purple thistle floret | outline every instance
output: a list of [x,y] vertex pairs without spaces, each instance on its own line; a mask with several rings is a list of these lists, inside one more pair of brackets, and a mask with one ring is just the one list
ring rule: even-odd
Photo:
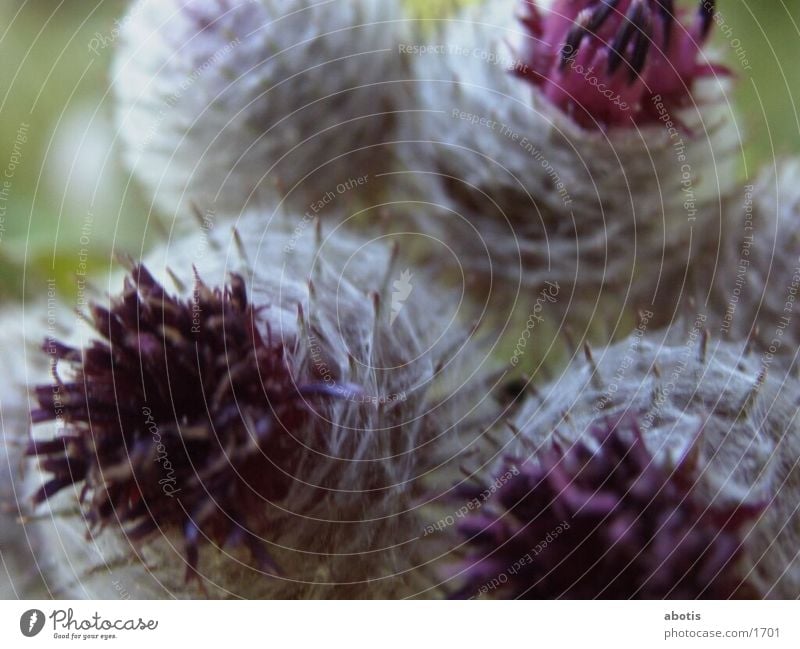
[[729,73],[721,66],[707,62],[702,52],[713,25],[716,1],[701,0],[693,17],[673,0],[556,0],[547,11],[541,12],[534,0],[523,0],[520,20],[530,37],[521,56],[523,64],[519,71],[522,76],[539,88],[550,101],[572,115],[582,126],[591,127],[597,125],[616,126],[651,121],[658,116],[652,107],[652,98],[658,97],[672,107],[679,107],[689,101],[695,81],[703,77]]
[[[59,421],[64,427],[54,439],[31,441],[27,454],[37,458],[43,472],[52,476],[32,498],[37,505],[74,484],[81,487],[79,496],[91,533],[118,522],[131,543],[141,542],[174,527],[184,536],[188,579],[197,576],[198,546],[209,540],[223,547],[246,546],[262,570],[277,571],[255,530],[268,502],[281,501],[291,486],[293,464],[302,443],[293,435],[314,416],[306,399],[332,396],[309,385],[295,386],[285,343],[260,334],[255,325],[256,310],[248,302],[243,278],[233,274],[228,288],[211,290],[198,277],[191,299],[171,297],[143,266],[136,266],[125,282],[124,293],[107,308],[91,306],[91,325],[102,338],[82,350],[49,340],[44,349],[53,356],[55,384],[36,387],[37,409],[32,412],[32,423]],[[62,362],[71,366],[71,376],[65,381],[56,373]]]
[[[734,570],[740,555],[742,532],[763,511],[761,505],[709,506],[697,498],[690,454],[671,471],[656,463],[646,448],[635,421],[599,422],[592,433],[599,447],[596,451],[581,441],[565,449],[557,443],[528,461],[506,459],[500,474],[509,478],[486,505],[462,523],[459,530],[466,542],[469,553],[457,571],[463,581],[454,598],[492,597],[543,599],[720,599],[755,596]],[[474,498],[486,492],[484,486],[459,488],[461,498]]]

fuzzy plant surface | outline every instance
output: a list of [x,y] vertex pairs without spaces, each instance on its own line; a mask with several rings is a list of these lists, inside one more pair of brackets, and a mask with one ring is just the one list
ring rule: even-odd
[[25,519],[26,509],[25,462],[24,451],[30,428],[30,412],[34,401],[28,389],[29,385],[50,380],[50,367],[46,357],[38,349],[41,340],[34,340],[31,331],[37,335],[48,328],[55,328],[67,311],[56,304],[41,300],[13,306],[4,306],[0,319],[0,366],[4,373],[4,385],[0,397],[0,563],[3,567],[0,571],[0,599],[44,598],[49,595],[42,585],[41,573],[53,568],[36,525]]
[[273,0],[137,0],[126,15],[115,59],[113,80],[119,131],[127,164],[163,214],[184,218],[192,202],[215,205],[220,212],[235,215],[249,205],[274,205],[280,197],[305,211],[313,199],[321,197],[351,176],[374,170],[385,156],[380,143],[391,136],[392,112],[402,95],[398,82],[407,76],[394,45],[405,29],[399,0],[335,0],[326,2]]
[[[362,241],[341,233],[264,231],[255,215],[237,229],[201,229],[134,266],[108,304],[91,306],[86,331],[73,340],[50,342],[46,347],[56,361],[57,383],[37,386],[34,435],[27,453],[38,461],[39,472],[30,482],[50,554],[60,559],[61,569],[47,576],[50,588],[63,595],[101,597],[114,593],[116,579],[138,597],[192,597],[204,592],[214,597],[383,597],[412,594],[425,577],[424,547],[418,543],[417,498],[436,472],[445,471],[452,437],[470,433],[492,400],[482,378],[483,358],[457,323],[457,302],[435,292],[420,270],[412,279],[399,268],[397,252],[382,241]],[[397,284],[409,284],[410,291],[398,291]]]
[[577,287],[572,300],[564,300],[579,327],[599,307],[607,320],[623,310],[658,304],[660,321],[669,323],[676,300],[675,292],[706,239],[715,237],[720,229],[720,200],[735,188],[737,136],[736,119],[727,100],[729,77],[705,45],[713,20],[714,2],[684,7],[680,3],[568,1],[541,3],[502,0],[482,3],[443,23],[438,39],[442,47],[410,54],[418,110],[403,121],[405,146],[398,148],[408,174],[418,184],[402,191],[407,197],[439,206],[415,213],[421,226],[452,243],[473,270],[500,290],[521,285],[529,291],[555,280],[567,289]]
[[[487,566],[498,569],[494,584],[498,595],[545,597],[742,597],[795,598],[800,589],[797,550],[800,445],[797,430],[798,381],[781,373],[771,375],[760,356],[741,344],[709,338],[700,314],[689,329],[647,333],[641,327],[627,340],[575,359],[557,380],[524,397],[509,426],[516,434],[497,450],[497,461],[475,475],[487,483],[516,465],[519,475],[507,479],[491,505],[461,530],[468,548],[467,565],[460,564],[452,583],[475,594],[487,582]],[[516,554],[522,545],[535,540],[530,560]],[[535,552],[538,543],[548,546],[547,552]],[[521,560],[514,575],[506,572]],[[601,581],[584,581],[591,574]]]
[[726,205],[725,227],[718,243],[693,269],[693,288],[689,293],[698,308],[704,309],[709,318],[708,328],[717,336],[733,340],[748,340],[763,355],[766,362],[787,368],[796,363],[800,336],[800,188],[797,181],[800,173],[800,160],[793,158],[779,161],[762,171],[754,182],[744,184]]

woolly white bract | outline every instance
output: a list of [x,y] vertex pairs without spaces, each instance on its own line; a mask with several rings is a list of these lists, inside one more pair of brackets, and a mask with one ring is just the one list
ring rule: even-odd
[[744,185],[725,205],[724,229],[720,238],[693,270],[695,276],[693,296],[697,304],[709,314],[709,327],[715,335],[736,340],[752,339],[754,346],[779,363],[790,364],[795,361],[800,340],[800,237],[797,230],[800,225],[800,160],[792,159],[778,162],[775,167],[764,170],[754,183]]
[[394,48],[396,33],[406,27],[399,14],[399,2],[371,0],[223,0],[138,0],[125,20],[113,70],[119,130],[127,163],[159,208],[169,215],[186,212],[190,202],[212,204],[233,216],[258,197],[277,195],[299,203],[341,182],[354,170],[373,166],[382,156],[380,144],[387,137],[404,70]]
[[25,480],[23,452],[30,425],[31,398],[27,388],[30,384],[49,381],[49,362],[40,348],[47,334],[53,335],[63,330],[56,321],[64,316],[64,310],[53,303],[43,300],[15,306],[4,305],[3,313],[0,317],[0,365],[4,370],[4,384],[0,399],[0,514],[0,540],[4,572],[7,576],[0,587],[0,598],[46,597],[46,592],[41,589],[40,571],[53,570],[53,565],[47,553],[42,552],[42,541],[36,524],[21,523],[21,514],[25,513],[29,490]]

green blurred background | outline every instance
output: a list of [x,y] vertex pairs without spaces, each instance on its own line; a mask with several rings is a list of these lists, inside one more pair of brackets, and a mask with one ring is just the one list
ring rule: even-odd
[[[148,218],[149,203],[119,163],[110,93],[114,20],[123,17],[127,0],[0,0],[0,173],[14,167],[0,204],[0,301],[36,295],[51,278],[65,297],[74,293],[76,266],[84,251],[90,273],[109,267],[112,249],[136,256],[160,234]],[[741,111],[747,145],[746,164],[751,176],[759,165],[775,156],[800,152],[800,124],[796,102],[800,88],[800,0],[718,0],[720,11],[728,28],[728,37],[717,31],[716,41],[740,80],[734,97]],[[406,0],[419,16],[444,15],[459,3],[455,0]],[[112,42],[92,53],[88,45],[100,35]],[[751,69],[743,69],[734,50],[745,53]]]

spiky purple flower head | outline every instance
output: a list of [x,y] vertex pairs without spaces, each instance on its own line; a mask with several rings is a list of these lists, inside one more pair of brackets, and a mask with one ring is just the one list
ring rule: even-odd
[[[259,333],[241,276],[233,275],[229,287],[210,289],[197,277],[192,299],[173,298],[142,265],[134,267],[121,296],[107,309],[95,304],[91,309],[91,325],[101,338],[82,350],[49,340],[44,347],[54,358],[55,385],[40,385],[35,392],[39,407],[32,412],[33,423],[56,421],[64,424],[56,438],[32,441],[27,453],[39,459],[41,469],[51,476],[32,498],[38,505],[71,485],[80,485],[80,499],[91,533],[119,521],[129,542],[140,542],[174,526],[183,531],[188,578],[196,573],[199,545],[211,539],[219,546],[247,546],[262,569],[275,570],[254,529],[253,514],[284,498],[291,483],[292,469],[302,443],[294,434],[313,417],[311,398],[335,393],[324,386],[296,386],[286,342]],[[62,378],[58,373],[62,362],[71,366],[70,377]]]
[[702,49],[710,34],[715,8],[715,0],[702,0],[695,16],[677,6],[674,0],[558,0],[543,14],[533,0],[523,0],[521,22],[532,38],[526,39],[519,74],[538,87],[550,101],[569,113],[583,126],[631,124],[630,120],[647,121],[655,117],[652,98],[660,95],[668,105],[680,106],[688,100],[695,80],[722,70],[703,60]]
[[[471,550],[461,567],[465,581],[455,596],[470,597],[491,594],[512,598],[571,599],[611,598],[682,599],[745,597],[749,591],[733,569],[741,553],[741,531],[761,510],[759,505],[710,506],[695,495],[694,455],[688,452],[671,471],[658,464],[649,453],[634,419],[597,421],[589,442],[582,440],[566,447],[555,441],[533,459],[507,458],[499,473],[507,479],[490,502],[461,524],[460,531]],[[460,487],[460,495],[470,498],[484,492],[484,487]]]
[[[476,429],[471,422],[492,408],[475,406],[488,391],[473,363],[481,363],[480,354],[460,352],[467,337],[454,322],[453,301],[412,265],[413,287],[400,309],[392,310],[394,285],[403,268],[400,247],[322,230],[263,229],[259,210],[233,229],[202,227],[177,242],[156,248],[144,261],[149,274],[136,267],[122,295],[90,313],[92,330],[70,328],[53,350],[62,379],[41,390],[33,448],[43,463],[31,476],[29,493],[56,479],[42,505],[39,526],[46,541],[47,584],[55,592],[74,597],[114,597],[104,565],[119,566],[140,597],[196,597],[198,585],[211,597],[281,598],[382,597],[409,594],[428,581],[424,569],[427,548],[406,541],[418,535],[417,499],[451,447],[453,436]],[[74,410],[66,411],[50,394],[54,388]],[[191,269],[210,287],[229,287],[216,290],[192,283]],[[106,529],[84,541],[88,521],[90,530]],[[82,509],[76,505],[86,483]],[[152,457],[137,454],[141,445]]]

